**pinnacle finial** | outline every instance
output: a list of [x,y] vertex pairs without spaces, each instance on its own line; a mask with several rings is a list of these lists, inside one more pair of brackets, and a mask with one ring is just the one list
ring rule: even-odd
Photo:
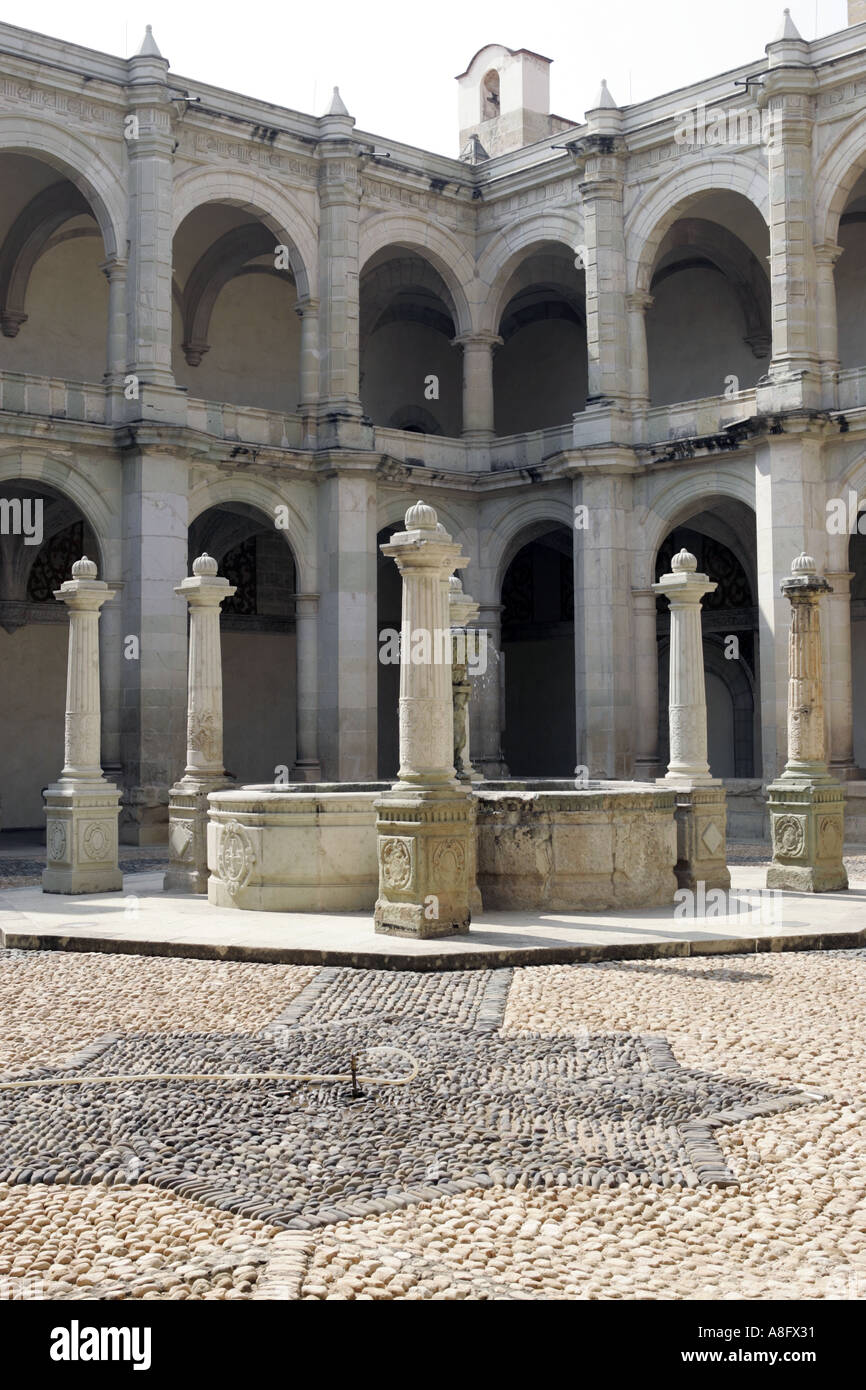
[[163,57],[153,37],[151,24],[146,25],[146,32],[140,48],[135,56],[144,56],[160,58]]
[[608,87],[606,79],[602,78],[600,88],[592,109],[606,108],[609,109],[616,109],[617,104]]
[[817,570],[815,559],[804,552],[793,560],[791,569],[793,575],[811,574],[815,574]]
[[413,506],[408,509],[405,515],[404,524],[407,530],[436,530],[438,523],[437,514],[433,507],[419,499]]
[[194,576],[198,577],[205,576],[216,576],[218,571],[218,565],[216,560],[205,552],[200,556],[194,560],[192,568]]
[[778,42],[782,40],[797,40],[802,41],[802,37],[795,25],[791,17],[789,8],[785,8],[783,12],[783,20],[779,31],[775,38],[774,42]]
[[326,114],[329,115],[348,116],[349,113],[340,95],[339,87],[334,85],[332,98],[330,106]]
[[85,579],[96,579],[97,575],[97,564],[83,555],[80,559],[73,564],[71,573],[74,580]]

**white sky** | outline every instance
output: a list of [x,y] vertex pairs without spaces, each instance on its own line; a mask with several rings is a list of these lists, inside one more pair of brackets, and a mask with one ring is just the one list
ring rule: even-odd
[[[456,78],[480,47],[491,42],[531,49],[555,60],[551,70],[551,110],[579,122],[605,76],[617,102],[640,101],[759,58],[780,27],[784,5],[775,0],[603,0],[595,5],[582,0],[502,0],[490,5],[471,0],[273,0],[243,6],[223,0],[151,0],[128,5],[121,0],[38,0],[19,17],[7,21],[125,58],[138,49],[147,22],[173,72],[316,115],[324,111],[336,83],[359,128],[443,154],[458,155]],[[807,41],[847,26],[847,0],[795,0],[790,6],[796,26]]]

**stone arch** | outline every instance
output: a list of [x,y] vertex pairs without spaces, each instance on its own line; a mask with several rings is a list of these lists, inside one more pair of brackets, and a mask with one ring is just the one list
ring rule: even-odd
[[536,215],[502,230],[495,235],[478,260],[477,273],[484,296],[477,309],[478,331],[496,333],[510,293],[510,282],[521,263],[534,253],[556,244],[561,245],[574,261],[577,247],[583,243],[583,219],[575,212],[548,212]]
[[635,509],[631,518],[634,527],[633,550],[633,588],[647,588],[654,580],[655,557],[667,534],[696,513],[708,509],[713,500],[725,498],[743,502],[754,514],[755,508],[754,479],[732,470],[719,466],[689,473],[686,477],[677,475],[662,487],[645,508]]
[[202,482],[190,493],[188,514],[190,527],[207,510],[237,503],[250,507],[262,515],[264,520],[273,521],[277,514],[276,507],[288,507],[289,527],[279,530],[292,555],[296,569],[299,593],[316,593],[316,567],[314,530],[299,499],[288,497],[276,487],[263,480],[252,478],[233,478]]
[[211,316],[221,291],[230,280],[243,273],[260,271],[282,278],[285,273],[272,267],[247,266],[249,262],[273,250],[272,234],[261,222],[257,221],[231,230],[212,243],[199,258],[189,275],[183,292],[173,283],[173,293],[177,289],[183,320],[183,341],[181,346],[190,365],[197,365],[207,348]]
[[276,239],[275,244],[287,246],[289,263],[300,300],[314,296],[315,273],[317,264],[316,229],[311,219],[286,189],[272,185],[268,179],[240,172],[207,170],[193,170],[177,179],[174,186],[173,236],[189,214],[208,203],[221,203],[242,208],[266,226]]
[[90,205],[77,189],[68,190],[64,181],[50,186],[37,195],[23,208],[7,233],[0,251],[0,318],[5,336],[15,336],[21,323],[26,321],[25,303],[30,278],[36,263],[64,223],[77,216],[93,214]]
[[768,222],[769,192],[766,171],[753,159],[715,154],[710,165],[702,159],[686,169],[678,169],[660,182],[646,198],[639,200],[625,219],[628,292],[649,290],[651,275],[661,241],[674,222],[679,219],[698,196],[713,192],[739,193],[757,210],[764,222]]
[[506,570],[519,550],[530,541],[559,526],[565,526],[570,532],[573,526],[574,514],[572,506],[564,500],[542,497],[529,499],[501,512],[493,522],[481,528],[480,540],[481,552],[485,558],[485,569],[492,579],[491,590],[496,596],[500,593]]
[[373,256],[389,247],[406,250],[428,261],[441,277],[451,295],[455,314],[455,327],[458,335],[472,330],[472,319],[467,292],[473,281],[475,267],[471,254],[459,239],[441,226],[404,211],[399,216],[392,213],[381,213],[367,219],[361,226],[359,244],[359,274],[363,274],[364,269]]
[[22,154],[47,163],[73,184],[89,205],[99,226],[107,260],[124,253],[126,247],[127,195],[122,180],[97,152],[92,142],[87,142],[68,129],[61,130],[48,121],[35,117],[22,117],[16,114],[0,115],[0,154]]
[[866,167],[866,135],[861,116],[856,116],[851,120],[823,156],[816,172],[814,182],[814,238],[816,246],[826,242],[833,244],[837,241],[840,220],[851,191]]
[[69,461],[33,451],[16,448],[0,452],[0,484],[12,480],[38,489],[44,483],[67,498],[82,514],[97,540],[101,553],[98,559],[100,579],[110,578],[106,572],[113,547],[114,515],[103,494],[80,470],[70,466]]

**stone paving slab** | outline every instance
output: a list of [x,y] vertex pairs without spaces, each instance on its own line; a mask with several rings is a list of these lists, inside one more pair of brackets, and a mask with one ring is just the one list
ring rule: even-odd
[[[751,952],[855,948],[866,945],[866,878],[853,879],[849,891],[816,895],[785,892],[780,899],[779,921],[763,920],[760,911],[739,912],[728,917],[674,918],[674,906],[621,912],[567,913],[482,913],[468,934],[426,941],[377,936],[368,913],[298,914],[229,911],[212,907],[200,896],[163,894],[161,873],[126,875],[123,894],[82,895],[71,899],[25,887],[0,893],[0,940],[7,948],[113,952],[208,959],[388,969],[437,970]],[[765,886],[765,867],[753,864],[732,868],[733,892],[752,892]]]

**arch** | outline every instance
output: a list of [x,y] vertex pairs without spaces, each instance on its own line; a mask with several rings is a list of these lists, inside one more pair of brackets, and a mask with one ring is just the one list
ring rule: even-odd
[[567,501],[550,497],[533,497],[502,512],[489,526],[481,529],[481,551],[486,561],[485,568],[494,579],[490,587],[494,595],[500,594],[506,570],[520,549],[534,539],[559,526],[563,526],[571,532],[574,521],[573,506]]
[[552,244],[561,245],[573,261],[577,247],[584,241],[583,219],[576,213],[540,213],[501,231],[492,240],[479,258],[477,272],[485,292],[483,302],[477,307],[478,330],[495,333],[507,302],[511,280],[521,263],[535,252],[545,252]]
[[[256,221],[230,230],[213,242],[193,266],[180,297],[183,317],[184,340],[181,346],[189,365],[197,366],[207,349],[211,316],[219,294],[228,282],[241,273],[248,262],[266,254],[273,249],[272,235],[261,222]],[[261,267],[264,272],[283,279],[285,273],[273,267]]]
[[65,181],[47,187],[29,201],[18,215],[7,233],[0,251],[0,315],[5,336],[16,336],[19,326],[28,319],[25,309],[26,294],[33,268],[60,227],[71,218],[85,214],[94,216],[90,205],[77,189],[68,190]]
[[766,172],[752,159],[741,156],[715,155],[711,165],[701,161],[686,169],[678,169],[659,183],[647,197],[639,200],[625,219],[625,231],[628,291],[648,291],[653,268],[661,241],[668,230],[698,196],[714,192],[736,193],[745,198],[768,224],[769,190]]
[[633,544],[633,587],[647,589],[654,581],[655,557],[667,534],[699,512],[709,510],[714,499],[730,499],[743,503],[754,513],[756,509],[754,478],[726,468],[689,473],[686,477],[678,475],[662,487],[644,509],[635,509],[632,515],[634,529]]
[[105,567],[112,539],[112,511],[106,502],[104,494],[87,478],[64,460],[30,450],[16,448],[0,452],[0,483],[13,480],[33,487],[37,490],[45,484],[67,498],[78,508],[93,532],[101,549],[100,577],[106,579]]
[[431,412],[422,407],[415,404],[410,404],[395,410],[389,423],[388,428],[411,432],[441,436],[442,431],[437,421]]
[[312,497],[307,499],[307,506],[303,511],[299,499],[287,497],[284,491],[264,480],[237,477],[200,482],[190,493],[188,509],[188,527],[206,511],[214,507],[242,504],[252,508],[270,522],[277,516],[276,508],[284,506],[288,508],[289,525],[287,529],[281,528],[281,533],[292,554],[296,568],[299,593],[312,593],[316,591],[317,570],[315,552],[315,538],[313,526],[305,514],[313,515]]
[[679,217],[666,235],[667,249],[654,271],[651,286],[654,290],[660,279],[674,273],[683,266],[683,262],[673,258],[665,264],[668,255],[688,248],[712,264],[728,281],[742,313],[746,341],[757,358],[769,356],[771,341],[771,295],[769,278],[753,253],[741,239],[722,225],[703,218]]
[[390,246],[411,251],[429,262],[442,278],[452,297],[456,318],[455,326],[458,335],[472,330],[473,325],[467,290],[474,278],[475,266],[471,254],[458,238],[443,228],[416,215],[409,215],[404,211],[399,216],[390,212],[378,214],[366,220],[361,226],[359,244],[359,274],[363,274],[364,268],[374,255]]
[[300,300],[313,296],[317,263],[317,236],[314,222],[287,191],[264,178],[240,172],[200,169],[186,173],[176,180],[174,188],[173,236],[190,213],[210,203],[221,203],[242,208],[265,225],[276,238],[276,243],[287,247],[290,266]]
[[0,154],[21,154],[47,163],[73,184],[88,203],[99,226],[107,260],[126,253],[127,192],[120,177],[96,152],[94,146],[67,129],[60,130],[48,121],[32,116],[24,118],[16,114],[0,115]]
[[837,241],[841,217],[851,191],[866,167],[866,134],[861,117],[857,116],[850,121],[822,157],[815,174],[814,183],[814,238],[816,246],[826,241],[833,244]]

